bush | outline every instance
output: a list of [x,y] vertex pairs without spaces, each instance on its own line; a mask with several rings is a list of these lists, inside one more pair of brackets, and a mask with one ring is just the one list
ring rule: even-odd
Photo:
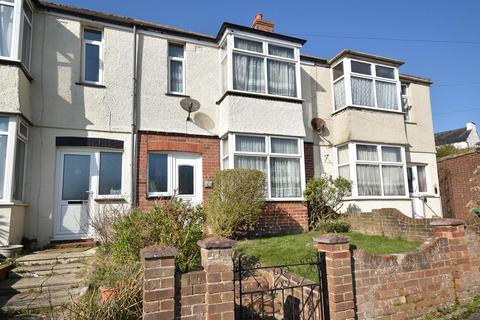
[[315,230],[324,232],[325,233],[345,233],[350,231],[350,227],[351,227],[350,223],[347,221],[335,219],[331,219],[329,220],[322,220],[318,221],[316,225],[314,227]]
[[260,217],[265,203],[265,174],[257,170],[245,169],[233,169],[220,171],[216,174],[214,189],[207,202],[208,224],[215,235],[222,236],[230,238],[241,232],[250,230],[256,223]]
[[134,210],[129,214],[118,219],[113,226],[114,236],[112,240],[105,245],[106,253],[110,254],[115,263],[125,263],[136,262],[140,260],[140,250],[144,247],[157,244],[162,244],[174,246],[179,250],[176,259],[177,268],[182,272],[187,272],[198,267],[200,260],[200,251],[196,243],[204,237],[204,209],[200,206],[190,207],[189,204],[179,199],[173,199],[172,201],[164,205],[152,207],[147,213],[140,210]]
[[338,212],[342,205],[343,200],[347,195],[351,194],[351,183],[349,180],[340,177],[335,179],[331,176],[323,176],[323,177],[311,179],[307,184],[304,194],[309,210],[310,227],[314,227],[322,220],[334,219],[338,217]]

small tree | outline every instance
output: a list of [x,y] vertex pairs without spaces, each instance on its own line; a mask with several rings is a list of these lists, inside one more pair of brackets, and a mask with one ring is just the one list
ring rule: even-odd
[[350,181],[341,177],[335,179],[331,176],[322,176],[322,177],[311,179],[307,184],[304,195],[309,211],[310,226],[316,226],[320,220],[334,219],[338,218],[338,212],[342,207],[344,198],[350,194],[352,185]]
[[207,202],[207,218],[208,224],[214,234],[219,236],[232,237],[241,232],[250,230],[257,222],[262,212],[265,202],[265,175],[262,171],[247,169],[232,169],[220,171],[216,174],[214,189]]

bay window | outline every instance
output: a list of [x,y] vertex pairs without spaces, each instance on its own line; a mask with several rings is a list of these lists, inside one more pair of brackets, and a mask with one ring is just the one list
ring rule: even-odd
[[5,199],[6,174],[7,162],[7,156],[9,132],[9,117],[2,116],[0,119],[0,199]]
[[21,60],[27,69],[30,69],[31,59],[32,32],[33,18],[33,13],[32,9],[27,1],[24,1],[23,5],[23,9],[22,42],[22,49]]
[[352,196],[365,197],[391,197],[406,196],[406,171],[404,148],[402,147],[381,145],[354,143],[349,143],[344,145],[337,147],[336,159],[338,176],[345,178],[352,181]]
[[265,173],[267,179],[266,194],[266,199],[279,200],[297,200],[302,198],[305,183],[303,157],[303,143],[302,139],[294,138],[239,134],[235,134],[231,133],[223,139],[221,144],[222,164],[222,169],[237,168],[253,169],[261,171]]
[[26,161],[26,149],[28,138],[28,128],[22,121],[18,122],[18,126],[16,142],[16,146],[14,166],[14,181],[13,198],[14,200],[23,201],[24,199],[24,181]]
[[332,68],[333,93],[334,97],[334,110],[336,111],[350,106],[372,108],[395,111],[400,112],[400,96],[399,91],[400,85],[397,68],[382,65],[374,63],[355,60],[346,57]]
[[[220,58],[223,78],[223,89],[272,95],[276,96],[300,98],[300,85],[299,73],[300,73],[298,48],[290,44],[274,43],[270,40],[258,39],[229,35],[226,40],[222,45],[221,56]],[[227,62],[231,59],[231,63]]]

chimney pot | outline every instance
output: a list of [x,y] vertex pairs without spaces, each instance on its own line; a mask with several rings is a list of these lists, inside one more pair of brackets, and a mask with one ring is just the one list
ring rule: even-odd
[[270,21],[263,20],[263,14],[259,13],[257,13],[254,20],[252,22],[252,28],[255,29],[264,31],[269,32],[274,32],[274,23]]

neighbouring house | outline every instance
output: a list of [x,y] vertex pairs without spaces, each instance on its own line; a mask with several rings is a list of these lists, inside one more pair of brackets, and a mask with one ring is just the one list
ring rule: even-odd
[[[462,219],[468,222],[475,221],[471,206],[473,201],[480,201],[479,197],[480,193],[480,149],[479,147],[461,154],[451,155],[438,159],[438,172],[439,176],[440,190],[442,197],[442,206],[445,217],[452,218]],[[477,190],[474,189],[476,186]]]
[[435,133],[435,143],[437,147],[446,145],[450,145],[456,148],[463,149],[474,147],[480,142],[480,138],[478,134],[475,122],[468,122],[464,128],[461,128]]
[[[368,211],[385,207],[394,208],[409,216],[428,217],[442,214],[439,192],[430,101],[430,79],[399,73],[403,61],[345,49],[331,59],[303,55],[302,47],[306,40],[275,33],[274,24],[257,14],[251,27],[225,23],[214,36],[174,28],[154,23],[37,0],[11,0],[0,2],[0,81],[2,85],[0,91],[0,244],[19,243],[23,237],[41,246],[56,241],[92,238],[89,221],[109,206],[125,205],[146,208],[175,194],[194,203],[204,202],[211,191],[215,171],[231,168],[254,168],[264,171],[268,178],[268,203],[258,229],[267,232],[303,230],[308,229],[308,217],[302,194],[308,179],[324,174],[344,177],[353,181],[353,189],[344,211]],[[179,104],[185,98],[196,99],[201,107],[187,112]]]

